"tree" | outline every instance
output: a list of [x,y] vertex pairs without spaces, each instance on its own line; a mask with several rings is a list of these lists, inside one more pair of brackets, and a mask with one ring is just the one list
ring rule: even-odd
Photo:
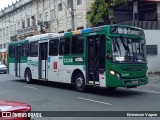
[[95,26],[97,22],[97,21],[102,19],[103,20],[103,24],[108,24],[112,23],[113,19],[114,19],[113,12],[113,8],[118,5],[127,5],[127,4],[129,0],[95,0],[92,4],[90,12],[88,13],[87,18],[90,21],[91,25],[91,26]]

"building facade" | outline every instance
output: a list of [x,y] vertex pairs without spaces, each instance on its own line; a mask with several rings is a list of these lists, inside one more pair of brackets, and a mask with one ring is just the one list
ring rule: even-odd
[[[114,20],[115,23],[121,23],[128,24],[140,27],[144,29],[160,29],[160,25],[158,21],[160,21],[160,0],[132,0],[126,5],[128,6],[119,6],[114,9],[114,16],[116,16]],[[157,27],[156,25],[157,23]]]
[[[115,8],[114,12],[115,18],[115,23],[126,24],[136,26],[144,29],[146,40],[146,47],[148,63],[148,72],[151,73],[160,72],[160,0],[131,0],[133,1],[129,2],[127,6],[123,7],[122,6]],[[124,17],[121,17],[122,16]]]
[[[5,8],[0,11],[0,60],[5,60],[7,63],[7,46],[9,42],[13,42],[18,40],[22,40],[27,37],[48,32],[62,32],[71,31],[72,26],[71,7],[72,7],[71,0],[17,0],[17,2],[12,4],[12,5]],[[156,42],[160,39],[160,0],[132,0],[125,6],[119,6],[115,7],[113,12],[115,17],[114,22],[116,24],[126,24],[135,26],[143,28],[145,30],[147,43],[148,64],[149,72],[160,72],[160,68],[159,64],[160,54],[160,42]],[[89,26],[89,25],[86,19],[86,13],[90,11],[91,4],[95,0],[73,0],[74,20],[75,25],[74,28],[75,30],[85,28]],[[151,36],[154,35],[154,37]]]
[[[20,0],[15,3],[12,3],[12,5],[7,7],[0,11],[0,59],[3,60],[7,61],[7,46],[9,42],[13,42],[18,40],[22,40],[26,37],[44,33],[51,32],[62,32],[71,31],[72,22],[71,17],[71,0]],[[91,4],[92,0],[73,0],[74,18],[75,27],[74,28],[75,30],[85,28],[87,27],[86,13],[89,11]]]

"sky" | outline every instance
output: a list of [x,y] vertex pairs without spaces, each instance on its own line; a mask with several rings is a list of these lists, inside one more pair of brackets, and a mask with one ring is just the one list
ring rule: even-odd
[[11,5],[13,1],[14,4],[16,1],[17,0],[0,0],[0,12],[2,8],[3,10],[5,6],[6,7],[9,5],[7,4]]

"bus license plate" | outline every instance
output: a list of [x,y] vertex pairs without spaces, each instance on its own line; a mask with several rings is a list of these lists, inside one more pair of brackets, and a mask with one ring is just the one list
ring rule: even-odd
[[132,84],[138,84],[138,81],[132,81]]

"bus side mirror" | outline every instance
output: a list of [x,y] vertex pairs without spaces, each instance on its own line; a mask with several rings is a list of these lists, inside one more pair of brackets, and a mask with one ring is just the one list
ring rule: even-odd
[[108,53],[106,56],[106,60],[107,59],[111,61],[113,57],[112,58],[112,53]]

